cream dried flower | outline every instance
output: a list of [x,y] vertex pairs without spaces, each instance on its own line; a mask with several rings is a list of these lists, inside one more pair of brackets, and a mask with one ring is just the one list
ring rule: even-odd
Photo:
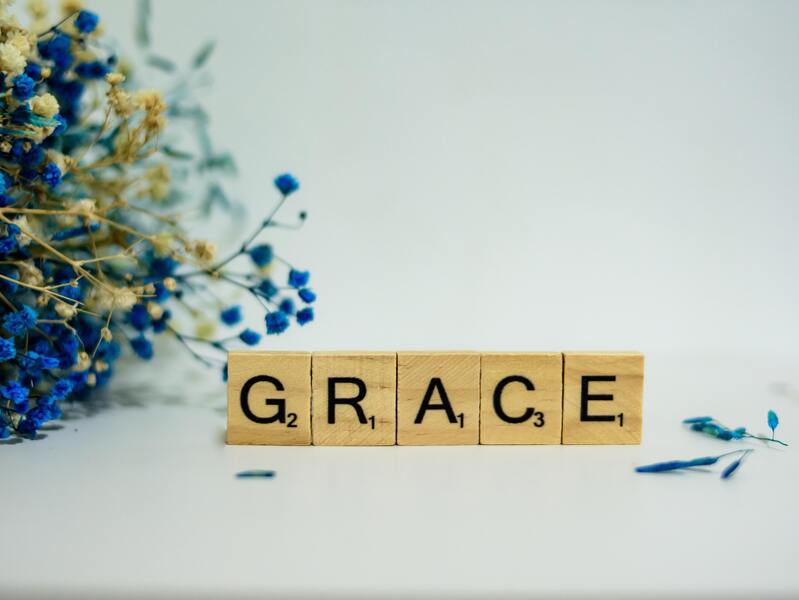
[[192,252],[197,259],[202,263],[208,263],[213,262],[217,254],[217,245],[212,242],[201,240],[197,240],[192,247]]
[[71,319],[77,314],[77,310],[75,306],[65,303],[66,302],[57,301],[54,307],[55,312],[61,317],[67,320]]
[[124,82],[126,78],[123,74],[116,72],[113,72],[106,74],[105,79],[111,86],[116,86]]
[[76,202],[70,207],[69,212],[85,216],[90,216],[94,214],[96,209],[96,201],[93,199],[85,198]]
[[91,366],[91,359],[86,351],[82,351],[78,353],[76,363],[73,368],[73,371],[78,372],[82,372],[88,370]]
[[46,0],[30,0],[26,7],[30,15],[35,19],[43,19],[47,16],[49,7]]
[[51,93],[46,93],[31,99],[31,110],[35,113],[44,117],[51,118],[58,114],[60,108],[57,100]]
[[80,11],[85,8],[85,3],[81,0],[61,0],[61,9],[64,16],[67,16]]
[[166,109],[166,105],[161,95],[160,91],[153,89],[138,90],[134,95],[134,101],[137,107],[150,113],[160,114]]
[[150,317],[154,320],[159,320],[163,315],[164,311],[163,307],[156,302],[147,302],[147,311]]
[[17,48],[19,50],[23,57],[27,58],[30,54],[32,46],[29,36],[21,31],[17,31],[7,37],[6,42]]
[[27,64],[25,58],[17,47],[10,43],[5,42],[0,44],[0,70],[11,76],[15,76],[23,72]]
[[42,286],[44,283],[44,278],[42,272],[33,264],[32,260],[17,262],[16,267],[18,268],[20,275],[20,281],[25,284],[33,286]]
[[96,290],[94,298],[98,306],[105,310],[112,310],[116,309],[127,310],[137,303],[138,299],[136,295],[130,288],[122,287],[115,288],[113,287],[104,287]]

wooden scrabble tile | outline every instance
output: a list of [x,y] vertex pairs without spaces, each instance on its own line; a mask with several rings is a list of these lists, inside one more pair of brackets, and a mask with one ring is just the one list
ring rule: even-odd
[[564,364],[563,444],[639,444],[641,439],[644,362],[644,356],[639,353],[564,353]]
[[562,353],[486,353],[481,356],[480,444],[561,444],[562,404]]
[[398,356],[397,399],[397,443],[401,445],[457,445],[477,444],[479,440],[479,396],[480,354],[471,352],[399,352]]
[[311,354],[303,352],[230,352],[228,358],[228,411],[227,444],[310,445],[311,438]]
[[314,353],[312,357],[312,437],[314,445],[394,445],[396,440],[396,353],[355,353],[333,352],[329,353]]

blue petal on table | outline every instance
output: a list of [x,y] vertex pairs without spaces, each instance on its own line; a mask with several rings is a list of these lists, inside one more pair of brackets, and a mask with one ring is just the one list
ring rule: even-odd
[[269,470],[244,470],[236,473],[236,478],[274,478],[276,474],[275,471]]

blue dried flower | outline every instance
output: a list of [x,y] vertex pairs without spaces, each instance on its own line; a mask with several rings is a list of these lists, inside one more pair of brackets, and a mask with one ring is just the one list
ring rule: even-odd
[[301,288],[306,286],[309,280],[310,276],[310,272],[291,269],[289,273],[288,284],[292,287],[297,288]]
[[269,335],[279,334],[285,331],[289,326],[289,320],[287,315],[281,311],[274,311],[267,314],[265,318],[267,333]]
[[60,410],[56,406],[42,405],[41,404],[28,411],[24,420],[19,424],[17,429],[19,433],[27,435],[34,435],[39,428],[46,422],[61,416]]
[[703,416],[701,417],[697,417],[687,418],[682,421],[685,424],[701,424],[708,423],[714,421],[713,417],[707,416]]
[[703,433],[725,441],[738,440],[748,438],[772,442],[787,446],[788,444],[774,438],[773,434],[771,438],[764,438],[748,433],[746,427],[739,427],[733,430],[726,427],[711,417],[700,417],[696,418],[686,419],[683,422],[690,425],[691,430]]
[[737,440],[742,439],[747,433],[746,428],[744,427],[739,427],[732,431],[732,437]]
[[310,307],[306,307],[297,312],[296,317],[298,324],[302,326],[314,320],[314,310]]
[[258,344],[261,339],[261,335],[251,329],[247,328],[240,333],[239,338],[242,342],[249,346],[254,346]]
[[274,183],[276,187],[284,196],[288,196],[299,189],[299,182],[295,177],[287,173],[279,175],[275,178]]
[[72,64],[71,45],[71,40],[69,36],[59,31],[47,39],[38,43],[38,49],[41,57],[47,59],[52,60],[59,69],[66,69]]
[[16,357],[16,350],[15,343],[13,338],[4,338],[0,337],[0,362],[5,362]]
[[152,344],[148,339],[143,336],[138,336],[130,340],[130,345],[134,352],[141,358],[147,360],[151,359],[154,353]]
[[220,316],[222,322],[229,326],[234,325],[242,321],[242,316],[241,307],[238,305],[234,305],[221,311]]
[[271,263],[273,258],[273,250],[271,245],[267,244],[262,244],[254,247],[249,250],[248,253],[254,263],[259,267],[264,267]]
[[25,68],[25,74],[33,80],[37,81],[41,79],[42,72],[41,67],[38,63],[32,62],[28,62]]
[[73,227],[56,232],[51,238],[52,241],[62,241],[96,232],[100,227],[100,223],[90,223],[92,224]]
[[686,469],[703,466],[711,466],[717,463],[721,459],[727,456],[741,452],[747,453],[748,451],[735,450],[716,456],[711,456],[703,457],[687,460],[679,460],[657,463],[636,467],[635,471],[642,473],[655,473]]
[[155,256],[150,258],[150,267],[157,276],[164,278],[173,276],[180,263],[170,256],[159,257]]
[[13,86],[13,96],[18,100],[23,102],[29,100],[34,94],[34,89],[35,83],[32,78],[23,73],[18,75],[12,80]]
[[26,305],[22,305],[18,311],[4,315],[2,322],[3,328],[9,333],[14,336],[22,335],[27,332],[35,326],[38,317],[37,313],[33,309]]
[[151,318],[146,306],[139,303],[132,307],[128,315],[128,321],[132,327],[138,331],[143,331],[150,327],[151,323]]
[[102,79],[106,75],[109,73],[110,69],[106,64],[100,61],[92,61],[90,62],[85,62],[78,65],[74,70],[75,73],[82,78],[90,80]]
[[768,427],[772,430],[772,441],[775,435],[775,430],[779,424],[779,420],[777,414],[773,410],[769,410],[767,416]]
[[265,478],[270,479],[275,477],[275,472],[270,470],[247,470],[236,473],[236,478]]
[[702,457],[697,459],[687,460],[679,460],[657,463],[636,467],[635,471],[642,473],[650,473],[670,471],[681,469],[691,468],[699,466],[707,466],[715,464],[719,459],[719,457]]
[[74,387],[74,382],[68,379],[60,379],[55,382],[52,387],[49,396],[47,397],[50,403],[63,401],[70,393]]
[[742,464],[744,460],[753,450],[749,449],[743,451],[740,457],[727,466],[724,470],[721,475],[721,479],[727,479],[731,477],[738,469]]
[[56,114],[53,118],[57,123],[52,135],[56,137],[60,136],[67,128],[67,122],[65,118],[59,114]]
[[263,279],[254,290],[260,295],[268,299],[270,299],[276,295],[279,291],[277,287],[268,279]]
[[6,256],[12,253],[16,250],[18,246],[17,242],[16,237],[10,236],[6,236],[4,237],[0,237],[0,256]]
[[303,288],[299,290],[298,294],[302,301],[306,303],[312,303],[316,300],[317,296],[311,289],[307,288]]
[[54,357],[43,355],[33,350],[29,350],[26,354],[19,356],[19,366],[31,376],[39,376],[43,370],[49,370],[58,368],[60,363],[58,359]]
[[279,305],[279,310],[289,315],[293,315],[295,311],[295,306],[293,301],[289,298],[284,298]]
[[44,168],[42,172],[42,179],[49,187],[54,189],[60,184],[62,175],[60,170],[56,164],[52,163],[48,163]]
[[96,29],[99,19],[99,17],[94,13],[86,10],[82,10],[75,19],[74,26],[80,33],[87,34],[92,32]]
[[15,410],[21,410],[21,407],[27,404],[29,389],[23,386],[17,380],[12,380],[0,387],[0,396],[15,405]]
[[22,155],[20,162],[24,167],[37,167],[45,160],[45,153],[41,146],[35,145]]
[[[8,142],[0,153],[0,207],[14,206],[13,216],[25,216],[35,235],[24,237],[18,225],[0,225],[0,290],[7,302],[0,309],[0,436],[34,434],[45,422],[61,416],[60,401],[83,399],[110,380],[121,351],[120,340],[128,340],[132,352],[145,359],[154,357],[152,334],[169,331],[202,363],[211,366],[239,342],[255,346],[263,336],[250,328],[215,341],[184,334],[171,321],[170,302],[180,303],[192,315],[200,315],[203,296],[217,297],[215,286],[227,283],[248,290],[269,313],[265,322],[267,334],[279,334],[289,326],[291,317],[274,306],[294,314],[296,297],[309,304],[316,295],[304,285],[309,273],[297,271],[291,276],[298,294],[289,298],[257,269],[279,263],[287,266],[259,236],[270,227],[294,227],[272,220],[287,197],[297,191],[299,184],[289,173],[276,177],[274,184],[283,196],[234,254],[216,262],[192,235],[175,235],[181,226],[171,218],[152,219],[161,192],[147,189],[143,193],[120,184],[171,170],[178,160],[203,174],[231,164],[210,147],[205,124],[171,106],[167,114],[156,92],[142,94],[141,111],[129,117],[114,113],[115,126],[103,128],[98,125],[110,107],[108,88],[118,85],[117,80],[100,81],[117,62],[106,44],[87,41],[84,36],[97,30],[98,15],[83,10],[40,34],[22,75],[0,77],[5,96],[3,130]],[[175,123],[201,129],[204,159],[159,144],[165,116],[169,117],[169,139],[175,139]],[[35,94],[51,93],[58,100],[58,112],[50,116],[34,112],[28,100]],[[20,284],[22,265],[38,268],[47,292]],[[211,200],[228,202],[215,177],[209,177],[205,191],[209,200],[195,208],[212,209]],[[169,203],[191,195],[179,177],[166,185]],[[119,136],[136,131],[136,155],[123,156]],[[242,321],[239,306],[221,310],[221,321],[233,325]],[[69,179],[47,155],[60,152],[71,166]],[[247,272],[226,265],[246,255],[253,264]],[[64,226],[59,215],[72,215],[80,221]],[[313,313],[299,312],[297,323],[308,323]],[[67,316],[67,305],[82,309]],[[87,216],[96,208],[98,217],[91,222]],[[135,247],[135,260],[123,260],[122,255],[132,255]],[[91,89],[92,102],[82,101]],[[45,302],[51,292],[60,298]],[[69,35],[61,29],[72,25]],[[85,353],[92,359],[84,366]]]
[[163,312],[160,318],[152,321],[152,329],[154,333],[161,333],[166,330],[169,324],[169,320],[172,318],[172,314],[170,310],[166,309]]

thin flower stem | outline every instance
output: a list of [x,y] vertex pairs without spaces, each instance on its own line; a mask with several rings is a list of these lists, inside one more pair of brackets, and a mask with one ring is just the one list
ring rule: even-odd
[[779,444],[785,447],[789,447],[789,444],[777,439],[773,437],[771,438],[757,436],[747,433],[743,436],[749,438],[767,442],[774,442]]
[[230,255],[219,263],[210,268],[210,271],[217,271],[237,257],[247,251],[250,245],[265,228],[269,226],[273,218],[284,204],[287,198],[287,195],[282,195],[279,201],[272,211],[260,225],[242,244],[238,251]]
[[198,360],[206,366],[213,368],[216,367],[211,360],[197,353],[190,345],[184,335],[177,331],[173,327],[169,326],[168,328],[175,336],[178,340],[187,350],[194,358]]
[[74,11],[68,15],[45,31],[36,36],[40,38],[51,34],[58,30],[65,23],[80,11]]

